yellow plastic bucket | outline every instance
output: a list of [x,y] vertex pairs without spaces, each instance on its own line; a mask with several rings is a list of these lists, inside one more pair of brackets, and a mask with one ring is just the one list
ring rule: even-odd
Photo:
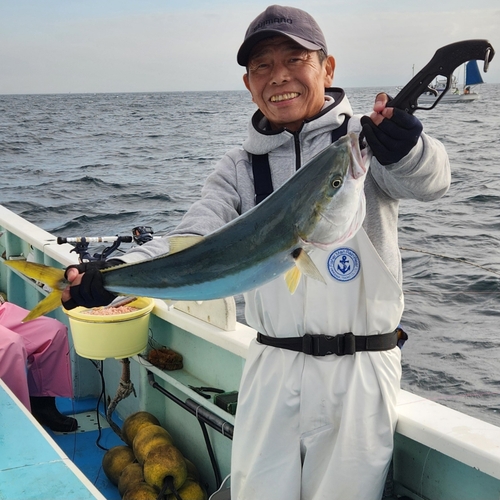
[[123,358],[132,356],[141,352],[146,348],[148,338],[150,313],[154,306],[154,300],[150,298],[139,298],[127,305],[139,309],[135,311],[112,315],[98,315],[85,313],[88,309],[81,307],[64,311],[68,316],[75,350],[80,356],[91,359],[102,360],[108,358]]

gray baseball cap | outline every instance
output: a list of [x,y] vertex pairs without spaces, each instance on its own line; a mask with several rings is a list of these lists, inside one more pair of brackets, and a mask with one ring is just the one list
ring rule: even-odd
[[286,36],[293,40],[303,47],[309,50],[323,50],[326,55],[328,54],[325,38],[319,26],[311,15],[301,9],[276,5],[270,6],[253,21],[248,28],[243,43],[240,48],[237,55],[237,61],[239,65],[246,66],[251,52],[254,46],[263,39],[275,36],[282,35]]

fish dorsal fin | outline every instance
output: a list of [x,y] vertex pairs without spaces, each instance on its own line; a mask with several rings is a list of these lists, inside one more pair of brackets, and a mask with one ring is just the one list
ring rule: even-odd
[[187,235],[185,236],[174,236],[169,239],[169,249],[170,247],[169,254],[177,253],[186,249],[198,243],[204,239],[204,236],[194,235]]
[[289,289],[292,294],[294,293],[300,281],[301,275],[304,274],[311,278],[326,284],[326,282],[309,255],[301,248],[295,250],[292,254],[296,265],[285,274],[285,280]]

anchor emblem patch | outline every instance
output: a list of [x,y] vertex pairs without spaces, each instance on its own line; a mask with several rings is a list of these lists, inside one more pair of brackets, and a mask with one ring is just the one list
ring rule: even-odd
[[336,280],[342,282],[352,281],[358,274],[360,269],[360,260],[357,254],[351,248],[343,247],[337,249],[330,254],[327,264],[330,275]]

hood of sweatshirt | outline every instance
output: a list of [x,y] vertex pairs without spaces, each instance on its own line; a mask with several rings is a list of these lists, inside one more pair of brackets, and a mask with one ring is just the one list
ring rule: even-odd
[[352,116],[353,112],[350,104],[343,90],[339,88],[330,88],[325,90],[325,102],[321,111],[316,115],[309,119],[305,120],[301,128],[295,133],[286,129],[272,130],[267,119],[259,109],[254,115],[249,123],[248,136],[243,144],[243,148],[249,153],[254,154],[266,154],[280,147],[298,135],[301,141],[306,140],[313,141],[316,136],[336,128],[342,124],[346,116]]

